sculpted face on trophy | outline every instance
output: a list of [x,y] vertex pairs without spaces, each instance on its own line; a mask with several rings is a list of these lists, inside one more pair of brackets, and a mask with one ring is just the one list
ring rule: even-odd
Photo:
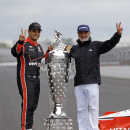
[[[55,32],[54,37],[55,35],[55,40],[53,44],[54,50],[50,52],[49,52],[48,56],[46,60],[43,58],[41,62],[41,75],[44,77],[48,78],[48,81],[50,93],[50,99],[51,113],[48,118],[45,119],[45,125],[47,130],[71,130],[72,128],[72,119],[68,117],[67,118],[66,111],[66,96],[68,80],[74,77],[76,72],[75,69],[75,61],[74,59],[69,57],[69,53],[65,50],[66,46],[65,44],[61,42],[60,37],[61,34],[56,28]],[[55,48],[55,44],[58,40],[59,44],[57,48]]]

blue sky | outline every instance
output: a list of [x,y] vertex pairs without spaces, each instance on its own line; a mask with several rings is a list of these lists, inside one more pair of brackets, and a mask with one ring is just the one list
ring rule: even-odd
[[41,24],[42,28],[43,31],[42,31],[40,39],[54,39],[54,29],[58,29],[62,33],[64,38],[70,38],[77,39],[77,26],[81,24],[85,24],[89,25],[91,31],[91,35],[93,40],[108,40],[116,31],[116,22],[122,22],[122,27],[124,28],[122,37],[121,42],[130,42],[130,8],[130,0],[76,0],[0,0],[0,39],[9,39],[16,40],[18,39],[21,32],[21,28],[26,29],[28,29],[29,24],[33,22],[37,22]]

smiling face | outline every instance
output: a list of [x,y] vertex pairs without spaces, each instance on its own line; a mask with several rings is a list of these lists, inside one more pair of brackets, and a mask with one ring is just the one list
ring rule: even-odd
[[38,38],[39,40],[41,30],[39,29],[35,29],[33,30],[28,30],[29,37],[33,42],[37,42]]
[[78,31],[78,36],[81,42],[87,41],[90,36],[90,32],[84,31],[80,31],[79,33]]

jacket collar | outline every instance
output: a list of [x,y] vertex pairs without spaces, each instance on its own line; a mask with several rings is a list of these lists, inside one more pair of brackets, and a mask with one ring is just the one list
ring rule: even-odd
[[77,39],[77,43],[81,46],[88,44],[92,41],[91,37],[89,37],[88,41],[84,41],[84,43],[82,45],[80,39]]
[[35,44],[29,37],[28,35],[27,40],[26,38],[24,42],[28,42],[34,46],[37,46],[38,43],[36,42]]

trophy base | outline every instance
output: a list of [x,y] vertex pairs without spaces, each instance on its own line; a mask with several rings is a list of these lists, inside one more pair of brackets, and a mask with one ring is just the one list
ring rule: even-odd
[[73,129],[72,124],[73,126],[72,122],[72,119],[68,117],[61,117],[57,118],[59,117],[55,118],[51,118],[47,117],[49,118],[44,119],[44,124],[46,128],[46,130],[72,130]]

